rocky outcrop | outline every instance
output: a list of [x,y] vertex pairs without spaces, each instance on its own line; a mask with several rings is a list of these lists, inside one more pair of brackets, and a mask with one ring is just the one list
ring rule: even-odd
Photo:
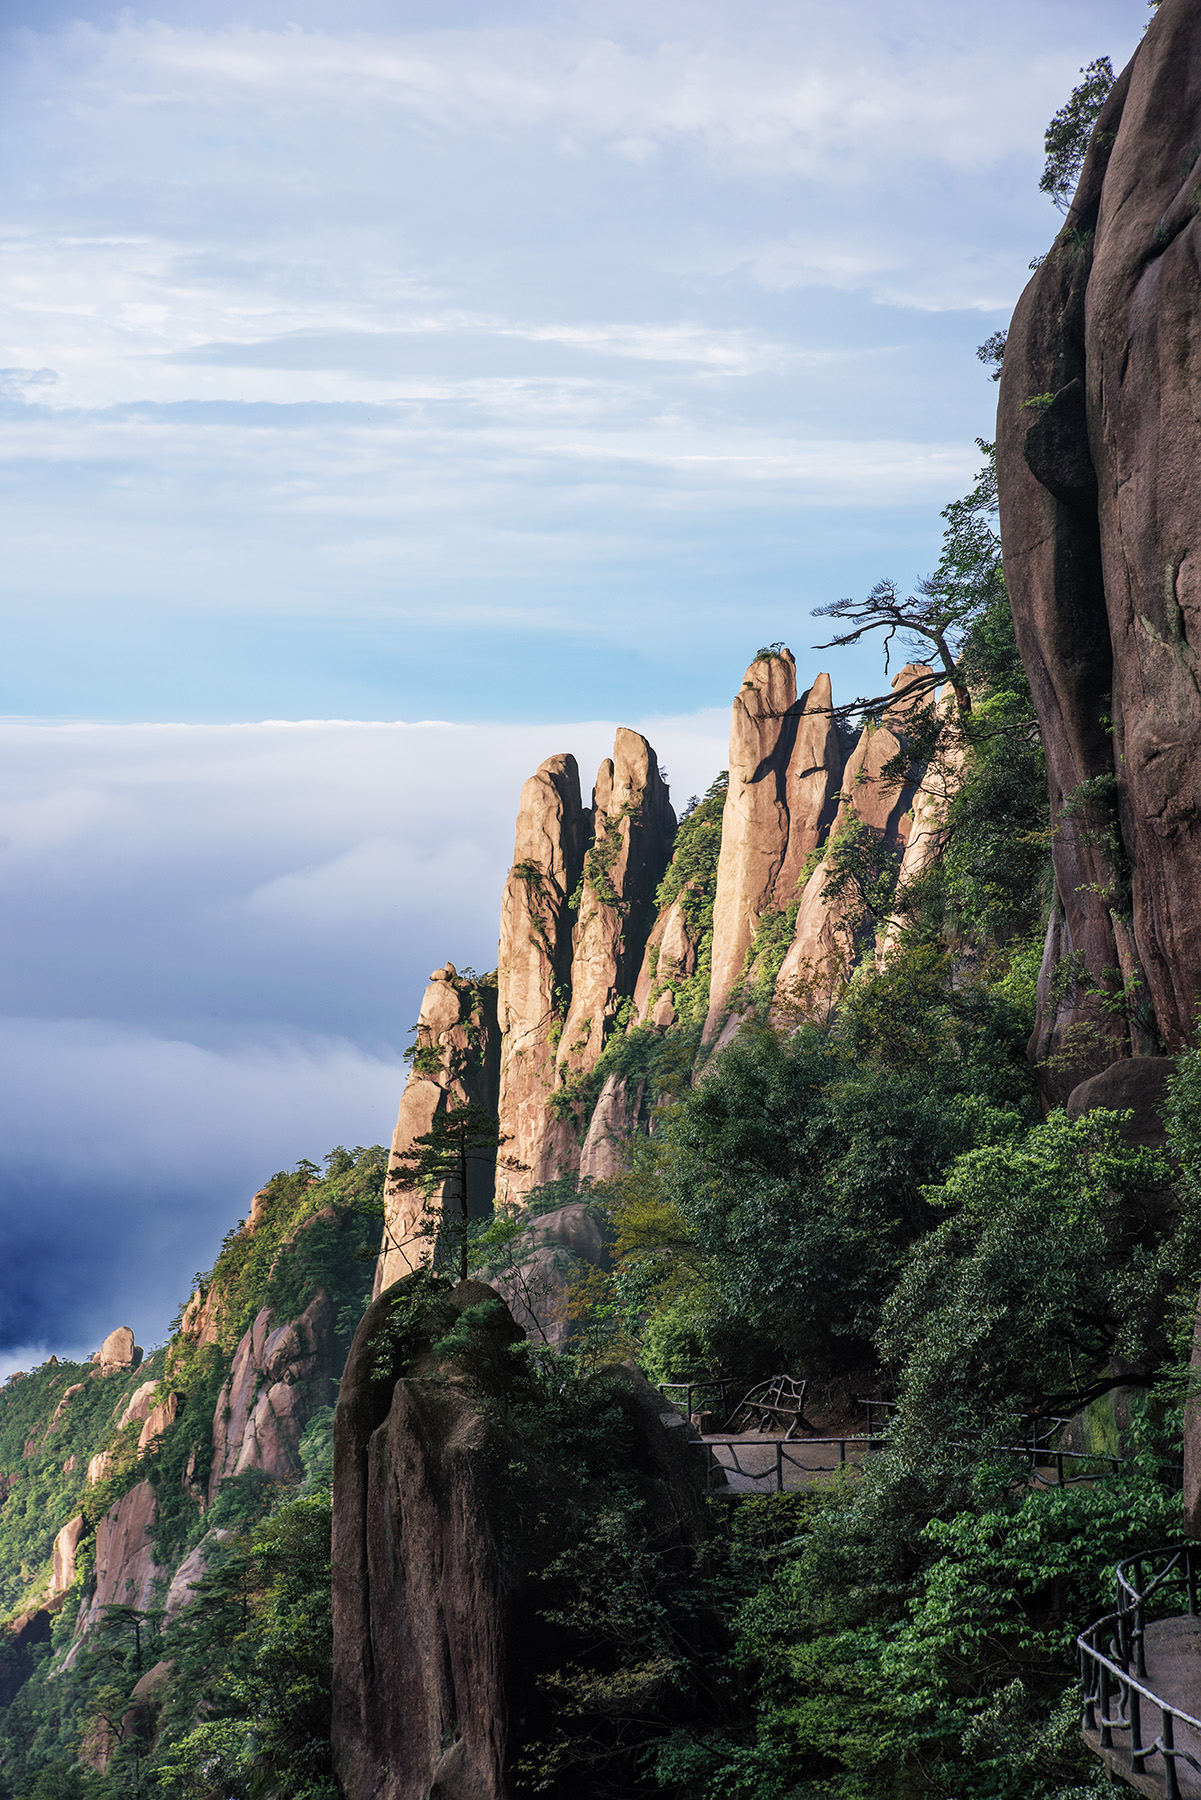
[[700,946],[699,936],[690,923],[683,896],[679,894],[659,915],[650,935],[633,995],[635,1023],[664,1030],[676,1022],[676,992],[678,985],[695,974]]
[[111,1469],[113,1460],[111,1452],[104,1451],[95,1454],[89,1458],[87,1469],[87,1481],[89,1486],[94,1486],[106,1479]]
[[[801,897],[793,940],[781,966],[776,991],[782,1005],[794,1001],[805,1010],[821,1010],[829,1005],[849,975],[864,940],[883,926],[886,920],[857,905],[853,894],[839,895],[836,890],[836,857],[854,839],[861,845],[865,869],[882,872],[894,885],[910,835],[910,812],[916,789],[914,778],[896,780],[885,777],[885,770],[902,752],[905,734],[905,709],[863,728],[844,768],[839,807],[829,834],[830,850],[810,876]],[[924,665],[907,664],[893,679],[892,686],[903,690],[915,676],[930,673]]]
[[207,1571],[215,1549],[231,1535],[228,1530],[218,1528],[207,1533],[200,1543],[193,1548],[175,1570],[166,1594],[164,1623],[168,1625],[190,1604],[195,1595],[197,1587]]
[[[522,1380],[512,1347],[522,1336],[509,1314],[486,1285],[466,1281],[452,1291],[417,1274],[387,1290],[365,1315],[348,1360],[337,1411],[333,1508],[333,1748],[336,1773],[348,1800],[426,1800],[433,1796],[512,1800],[517,1762],[527,1743],[554,1741],[570,1709],[558,1714],[536,1675],[565,1657],[560,1628],[548,1621],[544,1571],[588,1526],[590,1497],[579,1480],[535,1453],[503,1424],[503,1408],[481,1405],[459,1362],[438,1359],[429,1348],[467,1309],[474,1309],[477,1362]],[[683,1560],[703,1531],[702,1463],[683,1428],[673,1433],[662,1421],[660,1402],[635,1370],[613,1379],[612,1394],[629,1421],[628,1470],[644,1497],[648,1534],[661,1558]],[[599,1791],[585,1771],[572,1790],[590,1798]]]
[[206,1290],[197,1289],[191,1294],[182,1314],[180,1327],[181,1335],[193,1339],[199,1344],[219,1344],[221,1340],[221,1323],[224,1306],[223,1295],[219,1286],[214,1286]]
[[601,764],[593,794],[593,842],[585,857],[571,971],[571,997],[557,1053],[558,1084],[574,1081],[595,1067],[623,1003],[631,1000],[655,915],[655,893],[671,855],[676,821],[653,747],[639,734],[621,727],[616,734],[613,757]]
[[152,1379],[140,1385],[128,1399],[117,1417],[117,1430],[134,1421],[144,1421],[152,1408],[154,1395],[158,1385],[157,1380]]
[[86,1529],[86,1521],[81,1513],[68,1521],[56,1535],[53,1549],[50,1597],[54,1598],[68,1590],[74,1584],[76,1568],[76,1555],[80,1541]]
[[[496,989],[488,983],[459,978],[453,963],[433,971],[420,1010],[411,1072],[402,1096],[393,1140],[386,1191],[383,1243],[376,1274],[375,1293],[433,1256],[434,1238],[430,1231],[426,1195],[408,1183],[399,1161],[431,1127],[436,1116],[455,1106],[475,1105],[490,1113],[496,1112],[499,1056]],[[474,1215],[486,1213],[491,1207],[495,1174],[495,1158],[478,1154],[468,1161],[468,1205]]]
[[275,1327],[270,1309],[264,1306],[238,1344],[231,1373],[218,1398],[213,1419],[213,1457],[208,1492],[210,1504],[225,1479],[256,1469],[280,1483],[296,1479],[303,1471],[298,1447],[305,1427],[314,1412],[334,1401],[336,1385],[333,1357],[334,1320],[332,1304],[321,1289],[298,1319]]
[[577,762],[564,753],[547,759],[523,786],[515,830],[514,859],[502,894],[498,968],[498,1020],[501,1037],[498,1110],[504,1141],[498,1192],[501,1201],[514,1199],[557,1174],[560,1165],[571,1159],[571,1126],[552,1117],[547,1100],[555,1084],[556,1049],[570,994],[575,895],[591,835],[591,815],[582,807]]
[[143,1423],[138,1442],[138,1455],[144,1454],[168,1429],[178,1416],[182,1395],[169,1391],[163,1399],[149,1409]]
[[95,1591],[82,1613],[76,1635],[92,1627],[110,1605],[145,1611],[154,1606],[158,1583],[165,1580],[165,1572],[155,1562],[151,1533],[156,1511],[155,1494],[149,1481],[142,1481],[127,1492],[99,1521],[96,1528]]
[[647,1123],[646,1079],[613,1072],[607,1076],[593,1110],[580,1152],[579,1173],[581,1181],[606,1181],[624,1167],[630,1141]]
[[[437,1793],[495,1800],[506,1793],[510,1714],[520,1677],[508,1654],[507,1634],[520,1577],[496,1528],[495,1511],[510,1477],[500,1429],[461,1386],[441,1381],[414,1356],[433,1341],[433,1320],[392,1366],[383,1366],[394,1307],[410,1296],[394,1286],[377,1299],[359,1327],[340,1390],[335,1443],[333,1568],[334,1672],[332,1735],[336,1772],[349,1800],[420,1800]],[[438,1304],[440,1318],[491,1297],[491,1290],[470,1281]],[[521,1335],[510,1319],[511,1340]]]
[[136,1345],[132,1329],[126,1326],[115,1328],[105,1339],[96,1358],[102,1376],[138,1367],[142,1358],[142,1349]]
[[[1194,202],[1201,123],[1201,17],[1191,0],[1164,0],[1097,122],[1075,199],[1060,236],[1018,303],[1006,346],[998,412],[998,464],[1005,571],[1022,658],[1031,682],[1047,754],[1057,903],[1049,934],[1033,1055],[1044,1063],[1044,1087],[1055,1098],[1119,1055],[1180,1048],[1189,1039],[1201,988],[1201,693],[1195,647],[1201,640],[1201,368],[1196,355],[1197,269],[1201,224]],[[1071,957],[1072,979],[1055,978]]]
[[504,1268],[488,1270],[490,1283],[506,1302],[513,1317],[531,1342],[548,1344],[557,1349],[565,1348],[577,1333],[572,1303],[575,1289],[594,1271],[608,1271],[612,1268],[611,1236],[597,1209],[583,1202],[573,1202],[531,1219],[513,1243]]
[[1162,1149],[1168,1141],[1165,1121],[1169,1082],[1177,1067],[1177,1058],[1139,1056],[1121,1060],[1077,1086],[1067,1098],[1068,1119],[1075,1120],[1097,1108],[1134,1114],[1122,1130],[1126,1141],[1144,1148]]
[[[967,745],[959,734],[951,734],[948,742],[921,772],[920,784],[915,794],[897,881],[898,898],[917,885],[936,862],[947,842],[952,803],[960,786]],[[883,939],[881,959],[887,957],[899,944],[904,927],[903,916],[894,916],[889,922]],[[956,704],[953,692],[948,685],[939,697],[938,708],[950,720],[953,716]]]
[[705,1039],[714,1039],[726,1017],[731,994],[742,979],[758,921],[769,904],[786,906],[795,896],[797,881],[808,856],[824,839],[834,815],[843,759],[839,734],[830,713],[830,683],[824,674],[798,702],[795,663],[790,650],[763,654],[750,665],[732,708],[729,757],[729,784],[723,817],[713,924],[712,976]]

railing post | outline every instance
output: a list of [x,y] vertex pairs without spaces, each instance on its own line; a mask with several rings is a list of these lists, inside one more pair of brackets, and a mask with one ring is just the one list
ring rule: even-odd
[[1168,1800],[1180,1800],[1180,1792],[1174,1750],[1174,1724],[1172,1712],[1161,1703],[1161,1739],[1165,1772],[1165,1794]]
[[840,1468],[845,1466],[847,1460],[846,1451],[846,1439],[839,1439],[840,1457]]
[[1064,1485],[1064,1460],[1062,1452],[1057,1452],[1055,1461],[1056,1463],[1056,1473],[1057,1485],[1061,1490]]
[[1101,1746],[1106,1749],[1112,1748],[1112,1733],[1109,1722],[1110,1684],[1109,1670],[1103,1661],[1099,1668],[1100,1735]]
[[1130,1735],[1131,1741],[1130,1745],[1131,1765],[1133,1773],[1142,1773],[1146,1753],[1143,1749],[1141,1733],[1141,1696],[1133,1686],[1128,1689],[1127,1699]]
[[1080,1677],[1083,1701],[1083,1725],[1086,1732],[1096,1731],[1096,1711],[1094,1700],[1093,1664],[1085,1648],[1081,1646],[1079,1651],[1080,1661]]
[[776,1447],[776,1492],[784,1492],[783,1457],[783,1440],[777,1440]]
[[1188,1599],[1188,1611],[1190,1616],[1195,1616],[1197,1612],[1197,1590],[1196,1561],[1194,1547],[1190,1544],[1186,1549],[1186,1576]]

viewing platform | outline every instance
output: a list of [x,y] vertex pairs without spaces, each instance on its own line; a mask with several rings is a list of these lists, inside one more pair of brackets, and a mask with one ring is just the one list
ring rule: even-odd
[[[1201,1800],[1201,1623],[1197,1602],[1198,1576],[1201,1571],[1201,1542],[1187,1542],[1157,1550],[1118,1564],[1116,1607],[1078,1637],[1083,1698],[1082,1733],[1086,1744],[1101,1758],[1112,1775],[1153,1800]],[[1147,1615],[1173,1607],[1177,1609],[1158,1619]]]

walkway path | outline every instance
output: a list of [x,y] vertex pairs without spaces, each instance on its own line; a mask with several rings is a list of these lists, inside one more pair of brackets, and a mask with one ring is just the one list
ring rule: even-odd
[[[1145,1632],[1146,1677],[1139,1677],[1140,1684],[1165,1701],[1196,1718],[1201,1716],[1201,1617],[1182,1615],[1147,1624]],[[1101,1757],[1113,1775],[1154,1800],[1163,1800],[1166,1791],[1163,1758],[1151,1755],[1142,1773],[1133,1771],[1129,1751],[1123,1748],[1102,1749],[1099,1731],[1082,1733],[1088,1746]],[[1181,1758],[1177,1762],[1177,1777],[1182,1800],[1201,1800],[1201,1774]],[[1190,1754],[1201,1764],[1201,1733],[1177,1721],[1175,1728],[1175,1747]],[[1143,1742],[1154,1741],[1162,1727],[1158,1708],[1145,1699],[1141,1707]]]

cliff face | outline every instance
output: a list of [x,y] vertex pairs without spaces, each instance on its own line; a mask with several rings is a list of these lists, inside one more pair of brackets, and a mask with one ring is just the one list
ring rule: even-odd
[[[472,1210],[520,1202],[530,1190],[565,1176],[604,1181],[621,1169],[630,1137],[653,1128],[654,1086],[619,1053],[625,1034],[695,1028],[708,1046],[725,1040],[754,1006],[846,977],[867,928],[886,940],[887,914],[866,923],[830,886],[835,864],[821,850],[853,830],[859,833],[883,875],[916,874],[937,848],[947,806],[946,770],[933,792],[882,774],[901,752],[907,724],[901,712],[857,733],[834,718],[830,678],[822,673],[798,696],[795,658],[783,648],[759,655],[747,670],[732,707],[728,787],[719,780],[689,822],[678,828],[653,747],[642,735],[622,728],[598,774],[589,809],[582,805],[575,759],[564,753],[547,759],[523,787],[515,829],[514,858],[502,895],[494,1014],[487,984],[463,983],[450,964],[435,972],[423,1001],[414,1066],[403,1096],[393,1146],[393,1166],[446,1106],[470,1103],[498,1114],[501,1148],[494,1172],[481,1164]],[[428,1259],[433,1241],[421,1229],[426,1200],[392,1177],[375,1294]],[[922,816],[910,848],[910,808],[916,799]]]
[[732,709],[729,756],[729,786],[724,815],[713,924],[713,957],[706,1041],[716,1036],[726,1016],[731,993],[741,980],[758,923],[769,902],[785,908],[793,897],[807,856],[822,842],[832,820],[842,768],[842,752],[837,730],[828,710],[831,704],[829,678],[822,674],[798,703],[795,661],[788,650],[759,657],[749,667]]
[[574,912],[571,903],[582,874],[584,856],[591,834],[591,815],[582,807],[576,758],[566,754],[548,758],[523,786],[515,830],[514,861],[503,890],[498,958],[498,1027],[501,1035],[498,1106],[511,1167],[499,1187],[502,1200],[552,1178],[570,1156],[571,1128],[549,1116],[546,1097],[555,1084],[556,1047],[571,979]]
[[[648,1570],[656,1562],[670,1578],[703,1536],[703,1463],[682,1419],[666,1424],[662,1400],[632,1368],[602,1377],[589,1417],[621,1415],[596,1480],[557,1458],[556,1430],[538,1433],[538,1393],[512,1352],[522,1333],[491,1288],[474,1281],[449,1287],[418,1273],[378,1298],[359,1327],[342,1384],[336,1421],[333,1516],[334,1766],[349,1800],[421,1800],[438,1795],[505,1800],[522,1789],[518,1766],[522,1750],[556,1745],[544,1791],[564,1798],[630,1791],[612,1778],[622,1747],[605,1763],[603,1711],[592,1698],[587,1754],[574,1764],[561,1753],[573,1727],[572,1712],[546,1677],[611,1667],[594,1605],[588,1634],[579,1638],[553,1609],[570,1596],[562,1567],[613,1514],[612,1476],[620,1473],[638,1488],[636,1520],[650,1555],[639,1570],[656,1603],[670,1605],[670,1587]],[[433,1348],[458,1321],[471,1339],[452,1354]],[[505,1423],[517,1407],[526,1408],[521,1435]],[[626,1732],[629,1704],[618,1702]]]
[[1047,1086],[1057,1095],[1115,1056],[1185,1043],[1201,990],[1201,914],[1195,902],[1201,875],[1201,695],[1194,647],[1201,636],[1201,370],[1196,353],[1197,267],[1201,229],[1194,202],[1201,116],[1201,18],[1191,0],[1165,0],[1102,111],[1065,228],[1018,304],[1005,352],[998,418],[998,465],[1005,570],[1023,662],[1030,678],[1046,747],[1055,838],[1056,909],[1048,935],[1034,1051],[1057,1060]]
[[[493,1114],[497,1107],[501,1039],[497,1024],[497,989],[488,984],[459,979],[452,963],[433,972],[420,1009],[411,1072],[401,1098],[393,1139],[385,1195],[384,1240],[376,1276],[376,1292],[431,1258],[434,1242],[425,1229],[428,1219],[425,1194],[407,1183],[398,1159],[411,1149],[416,1139],[430,1131],[436,1117],[451,1107],[473,1105]],[[491,1160],[475,1156],[468,1164],[468,1204],[473,1215],[486,1212],[492,1205],[494,1172]]]
[[[877,726],[863,728],[847,760],[826,855],[810,875],[801,898],[793,939],[780,970],[776,991],[783,1002],[798,997],[808,1006],[826,1004],[849,974],[865,934],[876,929],[880,921],[861,917],[837,891],[839,859],[853,845],[866,871],[899,874],[910,835],[910,812],[917,789],[913,778],[899,782],[884,779],[884,770],[904,753],[905,721],[903,714],[891,714]],[[928,672],[924,665],[907,664],[893,679],[893,688],[902,687],[916,674]]]
[[593,794],[593,841],[585,858],[571,970],[571,998],[558,1048],[557,1079],[559,1085],[588,1073],[597,1063],[623,1001],[632,997],[655,916],[655,894],[670,857],[676,822],[654,751],[644,736],[619,728],[612,757],[601,764]]

